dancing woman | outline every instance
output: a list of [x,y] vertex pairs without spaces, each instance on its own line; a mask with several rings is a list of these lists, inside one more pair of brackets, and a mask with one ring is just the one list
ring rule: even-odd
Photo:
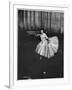
[[57,36],[55,36],[50,38],[42,31],[44,30],[41,30],[41,34],[37,34],[36,36],[40,36],[41,40],[39,44],[38,42],[38,45],[37,45],[35,50],[38,55],[39,53],[40,57],[40,61],[42,58],[42,56],[49,58],[53,56],[54,56],[54,54],[58,51],[58,47],[59,45],[58,44],[58,40]]

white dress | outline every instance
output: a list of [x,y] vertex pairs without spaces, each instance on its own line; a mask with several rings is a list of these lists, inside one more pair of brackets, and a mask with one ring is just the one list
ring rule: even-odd
[[[53,56],[54,56],[54,55],[58,50],[58,46],[59,48],[58,44],[58,40],[57,36],[55,36],[50,38],[46,37],[48,36],[44,33],[40,35],[41,40],[40,44],[39,42],[36,48],[36,53],[37,53],[42,56],[49,58]],[[49,39],[49,43],[48,41]],[[48,40],[47,41],[47,39],[48,39]]]

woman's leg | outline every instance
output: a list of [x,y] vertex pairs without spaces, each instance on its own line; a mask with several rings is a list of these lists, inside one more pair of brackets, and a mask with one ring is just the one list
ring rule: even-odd
[[40,61],[42,59],[41,55],[40,57]]
[[40,60],[42,60],[42,56],[40,56]]

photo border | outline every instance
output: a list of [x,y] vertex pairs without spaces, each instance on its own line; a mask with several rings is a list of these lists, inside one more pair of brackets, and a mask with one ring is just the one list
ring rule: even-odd
[[[30,87],[37,86],[41,86],[45,85],[43,86],[56,85],[68,85],[70,81],[70,78],[69,73],[70,75],[69,68],[70,62],[67,60],[69,59],[68,54],[68,50],[69,52],[68,47],[68,43],[69,41],[68,34],[69,36],[68,32],[69,34],[68,30],[69,20],[68,16],[69,6],[65,6],[61,5],[57,6],[59,5],[51,5],[49,4],[48,6],[44,5],[24,5],[23,1],[22,3],[18,2],[9,2],[9,21],[10,19],[9,23],[10,21],[9,30],[10,30],[9,35],[10,39],[9,40],[9,47],[10,45],[9,51],[10,49],[9,54],[10,54],[9,57],[9,61],[10,59],[9,64],[9,84],[10,88],[21,86],[19,87]],[[65,73],[64,71],[64,76],[67,76],[63,78],[60,78],[56,79],[58,78],[50,79],[45,79],[41,80],[43,79],[31,80],[33,79],[29,80],[17,80],[17,46],[16,48],[17,44],[17,29],[18,31],[17,26],[17,16],[16,12],[17,14],[17,9],[21,7],[22,10],[24,8],[25,10],[25,7],[28,9],[32,7],[34,8],[35,6],[37,11],[37,7],[40,7],[38,8],[39,10],[41,6],[41,11],[43,7],[44,9],[46,8],[50,9],[48,8],[61,8],[64,12],[65,13],[64,16],[64,49],[65,47],[64,52],[64,62],[66,62],[66,64],[64,64],[64,69]]]

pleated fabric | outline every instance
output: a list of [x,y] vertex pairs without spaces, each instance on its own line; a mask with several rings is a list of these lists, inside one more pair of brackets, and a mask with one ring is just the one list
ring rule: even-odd
[[[42,41],[42,39],[40,43],[38,43],[38,45],[36,46],[36,53],[38,53],[40,55],[48,58],[53,57],[55,53],[57,53],[58,50],[58,47],[59,47],[59,41],[58,41],[58,37],[57,36],[51,37],[51,38],[48,38],[48,40],[45,39],[45,40]],[[49,41],[48,41],[49,40]]]

